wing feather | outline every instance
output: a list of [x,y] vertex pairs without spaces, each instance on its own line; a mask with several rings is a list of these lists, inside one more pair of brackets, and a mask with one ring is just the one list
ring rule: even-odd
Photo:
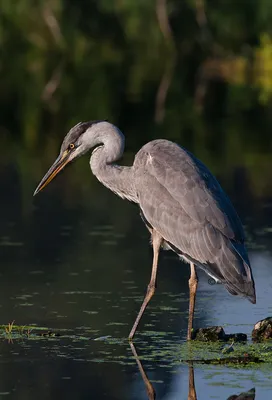
[[157,140],[149,143],[141,149],[135,159],[135,179],[139,204],[144,215],[149,224],[162,234],[163,238],[181,253],[218,279],[222,281],[230,292],[247,296],[251,301],[255,302],[255,290],[249,262],[244,245],[244,234],[241,222],[230,201],[215,178],[205,166],[191,154],[172,142]]

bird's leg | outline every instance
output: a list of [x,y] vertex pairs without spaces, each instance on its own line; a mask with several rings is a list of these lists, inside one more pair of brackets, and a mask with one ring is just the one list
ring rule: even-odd
[[162,241],[162,237],[154,230],[152,232],[153,258],[153,261],[151,279],[148,286],[146,295],[143,302],[140,310],[131,331],[129,335],[129,339],[132,340],[136,331],[141,318],[147,305],[154,294],[155,293],[156,285],[156,281],[157,269],[159,252]]
[[188,325],[187,340],[191,340],[192,331],[193,327],[193,320],[194,316],[195,302],[196,294],[198,283],[198,279],[194,264],[190,261],[191,275],[189,281],[189,290],[190,294],[189,303],[189,312]]

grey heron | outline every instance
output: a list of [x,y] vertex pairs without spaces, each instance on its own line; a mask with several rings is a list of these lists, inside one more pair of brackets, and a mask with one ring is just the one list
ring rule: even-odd
[[158,261],[160,248],[173,250],[181,258],[190,264],[191,273],[189,281],[189,311],[187,339],[191,339],[197,286],[198,282],[196,267],[200,268],[217,281],[220,281],[231,294],[245,297],[254,304],[256,303],[255,287],[249,260],[244,242],[245,238],[241,222],[233,206],[216,179],[206,166],[191,153],[174,142],[160,139],[151,141],[143,146],[136,155],[132,167],[122,166],[115,163],[123,156],[125,140],[124,136],[118,128],[107,121],[99,120],[87,122],[80,122],[70,130],[64,139],[58,157],[41,181],[34,194],[35,195],[45,187],[67,164],[93,149],[90,160],[91,170],[100,182],[122,198],[138,204],[142,218],[151,234],[153,250],[153,260],[151,277],[145,297],[129,336],[132,340],[147,305],[155,292]]

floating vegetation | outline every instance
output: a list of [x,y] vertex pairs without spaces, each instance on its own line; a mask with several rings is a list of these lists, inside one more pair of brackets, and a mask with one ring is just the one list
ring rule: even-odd
[[13,326],[15,321],[10,322],[12,323],[7,323],[9,324],[5,327],[5,331],[7,335],[10,335],[12,332]]
[[[144,346],[145,350],[140,359],[150,362],[155,360],[163,367],[192,363],[210,365],[224,365],[236,367],[243,367],[248,365],[261,364],[272,364],[272,343],[268,342],[264,343],[258,343],[232,342],[226,351],[226,343],[222,341],[212,342],[204,342],[196,340],[179,344],[174,339],[173,333],[169,336],[169,332],[161,332],[147,331],[136,340],[140,347]],[[120,346],[129,345],[128,338],[115,338],[109,335],[99,336],[97,331],[82,327],[74,329],[51,329],[34,325],[15,325],[14,320],[6,325],[0,325],[0,337],[9,341],[24,339],[29,340],[55,340],[66,339],[66,343],[77,341],[90,341],[103,343],[108,346]],[[118,358],[108,349],[103,347],[100,352],[104,357],[103,361],[120,362],[120,357]],[[126,364],[132,361],[126,356],[122,356],[122,363]],[[150,339],[155,340],[156,344],[150,343]],[[228,350],[231,346],[231,351]]]
[[35,325],[15,325],[14,322],[16,321],[13,321],[7,325],[0,325],[0,337],[10,340],[23,339],[59,338],[63,338],[75,340],[75,339],[82,340],[90,340],[95,338],[91,336],[97,331],[88,330],[87,335],[82,335],[79,331],[78,333],[71,330],[65,329],[50,329],[47,327],[42,327]]
[[7,324],[9,325],[0,325],[0,335],[2,338],[13,339],[25,338],[52,337],[56,337],[61,336],[61,333],[60,333],[56,331],[49,330],[48,328],[44,327],[40,327],[33,325],[28,325],[30,326],[24,325],[25,326],[19,325],[14,325],[15,320],[11,322]]
[[82,341],[91,341],[89,340],[105,342],[108,344],[120,344],[122,340],[113,337],[109,335],[105,336],[98,336],[98,331],[83,327],[73,329],[51,329],[47,327],[43,327],[35,325],[14,325],[15,320],[5,325],[0,325],[0,336],[4,339],[12,340],[23,339],[31,339],[35,340],[42,339],[69,339],[73,341],[77,340]]
[[230,353],[225,351],[225,345],[221,342],[211,343],[207,343],[196,341],[189,343],[185,343],[180,347],[179,363],[186,363],[191,362],[203,364],[224,365],[230,365],[234,366],[251,364],[268,363],[272,364],[272,343],[268,344],[252,343],[248,344],[244,343],[232,343],[232,348]]

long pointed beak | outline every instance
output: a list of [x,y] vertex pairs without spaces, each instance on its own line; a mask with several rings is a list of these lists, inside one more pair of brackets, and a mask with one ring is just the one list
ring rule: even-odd
[[64,153],[59,156],[38,185],[35,191],[33,197],[52,181],[57,174],[68,164],[71,159],[70,155],[72,154],[67,150]]

